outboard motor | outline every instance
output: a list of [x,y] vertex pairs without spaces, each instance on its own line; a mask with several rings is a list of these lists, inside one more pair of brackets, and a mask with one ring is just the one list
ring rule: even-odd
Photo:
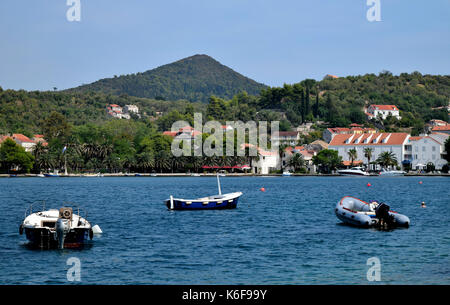
[[58,248],[63,250],[64,246],[64,241],[67,233],[69,232],[70,228],[70,221],[72,220],[72,216],[73,212],[71,208],[61,208],[59,212],[59,217],[56,224],[56,233],[58,244]]
[[64,247],[64,242],[66,235],[69,230],[69,220],[60,218],[57,220],[56,227],[56,234],[58,243],[58,247],[59,249],[63,249]]
[[388,225],[388,226],[393,224],[394,220],[393,216],[389,214],[390,206],[384,203],[380,203],[376,208],[375,210],[376,218],[380,219],[379,220],[379,224],[382,225]]

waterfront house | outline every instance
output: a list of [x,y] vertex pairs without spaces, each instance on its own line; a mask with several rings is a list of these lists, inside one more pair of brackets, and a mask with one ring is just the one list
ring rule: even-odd
[[445,142],[450,136],[450,135],[443,133],[433,133],[427,136],[409,137],[409,144],[411,147],[411,154],[407,157],[411,164],[412,169],[421,169],[429,163],[433,164],[437,170],[440,170],[447,162],[444,157],[445,153]]
[[376,130],[372,128],[364,128],[360,126],[355,126],[352,124],[350,128],[342,127],[327,128],[323,133],[323,138],[325,142],[330,143],[334,136],[341,134],[353,134],[372,133],[372,134],[376,133]]
[[338,155],[342,157],[343,161],[350,161],[348,153],[351,149],[356,149],[357,153],[355,160],[363,160],[366,165],[367,159],[364,153],[365,148],[372,148],[372,156],[371,161],[376,160],[382,152],[392,152],[396,157],[399,167],[403,161],[410,158],[411,150],[411,145],[408,141],[410,135],[406,133],[365,133],[363,134],[340,134],[335,136],[329,144],[329,149],[333,149],[338,151]]

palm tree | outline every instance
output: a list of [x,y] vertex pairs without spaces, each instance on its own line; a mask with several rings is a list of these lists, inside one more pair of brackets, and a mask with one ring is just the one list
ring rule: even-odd
[[137,156],[137,165],[140,169],[144,169],[144,171],[155,166],[155,159],[152,153],[146,152],[144,152]]
[[368,147],[364,149],[364,155],[368,160],[368,168],[370,171],[370,160],[372,157],[373,149]]
[[301,168],[305,165],[305,161],[302,154],[297,153],[295,154],[294,154],[292,158],[289,160],[288,165],[289,166],[294,168],[294,171],[296,171]]
[[354,149],[350,149],[348,152],[349,159],[351,160],[351,166],[353,166],[354,160],[357,159],[357,152],[356,148],[352,148]]
[[378,163],[384,168],[389,166],[393,166],[397,165],[397,159],[394,153],[393,152],[389,152],[385,151],[387,152],[382,152],[379,156],[376,161]]
[[284,144],[280,144],[278,148],[278,152],[280,160],[280,168],[282,173],[284,168],[283,165],[283,161],[282,161],[284,153],[287,147],[289,147],[288,145]]

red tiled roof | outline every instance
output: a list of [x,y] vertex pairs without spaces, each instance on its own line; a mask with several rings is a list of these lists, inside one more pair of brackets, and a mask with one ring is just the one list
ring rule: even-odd
[[414,136],[413,138],[413,136],[408,139],[411,141],[417,141],[422,139],[423,137],[418,136]]
[[11,137],[15,140],[19,140],[17,141],[23,142],[34,143],[34,141],[33,141],[24,135],[22,134],[13,134],[13,137]]
[[398,111],[398,108],[394,105],[370,105],[370,107],[375,108],[377,110],[394,111]]
[[[363,163],[363,161],[359,160],[354,160],[353,163],[354,166],[358,165],[362,165]],[[341,163],[345,166],[350,166],[352,165],[350,160],[348,161],[344,161]]]
[[172,136],[172,137],[177,136],[175,135],[179,132],[175,131],[173,132],[171,131],[165,131],[164,130],[163,135]]
[[[374,145],[401,145],[409,135],[406,133],[376,133],[374,134],[369,133],[365,134],[360,134],[362,135],[354,134],[339,134],[334,137],[328,146],[344,146],[342,145],[354,146],[363,145],[361,146]],[[388,136],[389,138],[386,143],[383,143],[383,140],[387,138]],[[368,144],[363,142],[370,137]],[[373,143],[373,140],[379,138],[377,143]],[[352,140],[348,143],[345,142],[352,137]],[[358,139],[360,139],[358,143],[354,143]]]
[[432,128],[432,131],[450,131],[450,124],[449,124],[445,126],[436,126]]

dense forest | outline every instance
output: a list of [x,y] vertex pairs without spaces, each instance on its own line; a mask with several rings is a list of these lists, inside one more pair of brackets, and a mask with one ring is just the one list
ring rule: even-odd
[[254,95],[267,86],[256,82],[244,76],[221,64],[212,58],[206,55],[195,55],[170,64],[168,64],[146,72],[103,79],[93,83],[68,90],[70,92],[99,92],[117,95],[126,94],[132,96],[168,100],[177,100],[182,99],[190,101],[196,101],[207,102],[210,96],[213,95],[223,98],[231,98],[239,92],[244,91]]

